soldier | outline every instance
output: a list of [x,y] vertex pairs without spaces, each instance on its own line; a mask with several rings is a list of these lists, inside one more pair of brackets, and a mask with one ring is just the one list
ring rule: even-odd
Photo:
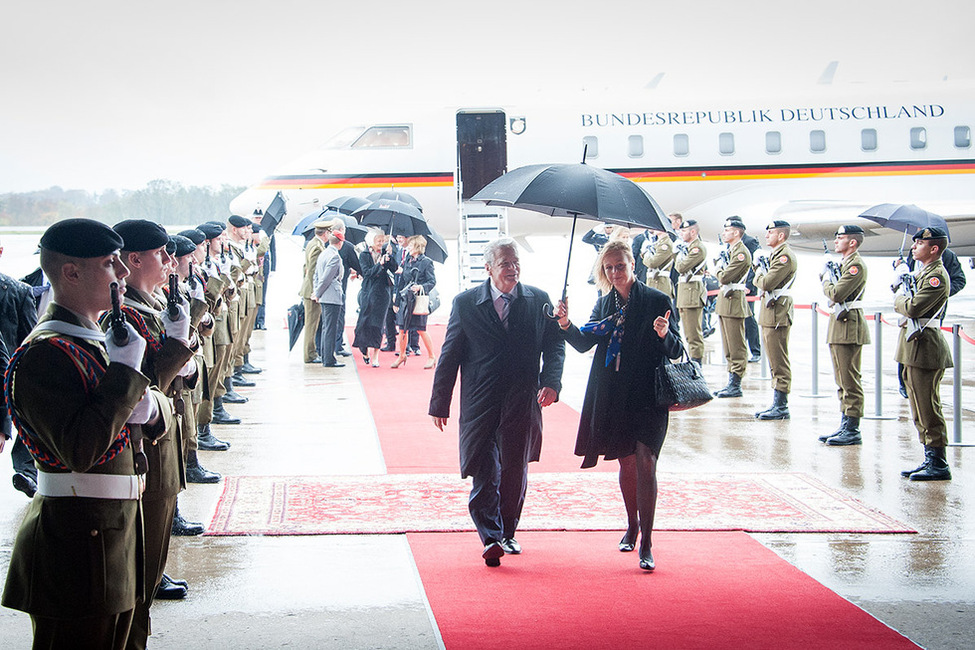
[[[152,439],[145,449],[148,467],[143,503],[146,582],[150,596],[136,605],[128,648],[145,648],[150,629],[150,607],[162,582],[179,492],[185,488],[182,442],[183,428],[192,424],[186,421],[182,392],[185,380],[195,381],[198,370],[193,358],[193,349],[199,342],[190,340],[190,326],[188,309],[185,303],[176,304],[175,317],[155,294],[168,280],[172,262],[168,252],[169,236],[162,226],[151,221],[134,219],[120,222],[113,227],[123,240],[122,259],[131,270],[122,309],[126,319],[148,343],[141,369],[154,387],[167,397],[164,407],[176,415],[164,433]],[[170,583],[163,593],[169,599],[185,596],[186,587]],[[112,326],[108,319],[103,319],[102,327],[106,331]]]
[[914,423],[924,450],[924,461],[917,469],[902,471],[901,475],[915,481],[951,480],[951,473],[946,460],[947,430],[940,399],[940,383],[946,369],[953,365],[948,347],[940,330],[940,325],[946,310],[950,287],[949,275],[940,259],[947,245],[947,233],[941,228],[931,227],[919,231],[913,238],[912,255],[921,266],[913,279],[900,279],[896,284],[895,310],[904,317],[901,326],[895,360],[905,366],[905,382]]
[[867,277],[866,268],[857,251],[864,238],[863,228],[855,225],[838,227],[834,240],[834,250],[844,256],[839,268],[831,272],[828,261],[820,274],[825,294],[833,311],[829,321],[827,335],[842,414],[841,425],[835,432],[820,436],[819,440],[831,446],[857,445],[861,444],[859,421],[863,414],[864,396],[861,381],[861,346],[871,343],[861,300],[866,287]]
[[761,309],[759,316],[763,345],[767,354],[773,380],[773,403],[770,408],[755,414],[759,420],[776,420],[789,419],[788,398],[791,388],[791,369],[788,352],[790,330],[793,319],[793,300],[789,291],[796,277],[797,261],[787,241],[791,232],[790,223],[776,219],[767,226],[765,240],[771,251],[770,257],[759,256],[756,264],[755,285],[760,292]]
[[714,395],[719,398],[742,397],[741,382],[747,366],[749,352],[745,332],[745,319],[751,314],[747,303],[745,279],[751,266],[751,253],[742,241],[745,227],[742,221],[736,217],[731,217],[725,221],[722,237],[727,247],[727,254],[721,257],[716,272],[716,277],[720,284],[716,310],[720,320],[723,347],[729,375],[728,384]]
[[110,285],[117,282],[123,294],[128,271],[118,254],[123,241],[109,226],[87,219],[68,219],[50,226],[41,238],[40,264],[51,283],[53,300],[23,346],[13,356],[4,388],[10,393],[13,419],[39,470],[37,492],[22,522],[11,555],[2,604],[31,614],[35,647],[85,647],[124,649],[137,601],[145,597],[140,498],[142,482],[137,473],[137,424],[148,438],[166,431],[169,414],[141,370],[146,343],[134,329],[123,322],[127,342],[119,343],[104,335],[95,322],[100,312],[111,308]]
[[671,274],[676,254],[675,248],[668,234],[661,230],[650,230],[654,238],[648,241],[649,246],[644,245],[644,252],[642,256],[643,262],[646,268],[646,284],[664,293],[673,300],[674,296],[674,288],[671,279]]
[[320,220],[315,222],[315,235],[307,244],[305,250],[305,260],[303,268],[303,279],[300,288],[300,293],[305,313],[304,336],[304,363],[322,363],[317,343],[321,314],[321,305],[313,298],[314,278],[318,258],[326,246],[331,224],[329,220]]
[[703,359],[704,349],[704,339],[702,331],[702,315],[706,297],[703,281],[703,273],[707,264],[705,247],[699,236],[699,228],[696,220],[686,220],[681,223],[680,235],[683,243],[677,247],[677,254],[673,265],[679,274],[676,305],[679,312],[690,357],[700,365]]

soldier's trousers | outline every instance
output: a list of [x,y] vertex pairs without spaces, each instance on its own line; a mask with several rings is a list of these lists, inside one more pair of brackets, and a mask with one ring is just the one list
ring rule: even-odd
[[304,362],[308,363],[314,360],[318,355],[318,347],[317,342],[321,312],[321,304],[314,300],[308,299],[302,299],[305,312],[304,337]]
[[680,319],[683,325],[684,337],[687,344],[688,352],[689,356],[694,359],[703,359],[704,353],[704,340],[701,323],[702,323],[702,317],[703,307],[695,308],[679,308]]
[[773,389],[787,394],[791,392],[791,367],[788,352],[788,346],[791,326],[785,325],[777,327],[761,327],[762,342],[769,364],[773,380]]
[[77,619],[62,619],[31,615],[33,631],[33,648],[73,648],[81,650],[122,650],[126,647],[133,616],[133,609],[118,614]]
[[905,365],[905,386],[907,390],[913,421],[918,432],[920,442],[925,446],[938,447],[946,447],[948,443],[947,428],[940,398],[940,383],[944,374],[944,369],[926,369]]
[[149,611],[157,588],[162,578],[168,556],[172,526],[178,496],[174,495],[170,497],[163,497],[143,501],[145,540],[145,579],[148,598],[144,601],[137,601],[127,647],[131,650],[144,650],[151,630]]
[[837,393],[841,406],[841,413],[845,415],[858,418],[863,416],[864,408],[864,396],[861,379],[861,354],[862,346],[857,344],[829,344],[835,379],[838,389]]
[[745,319],[737,317],[719,316],[720,321],[722,341],[728,372],[742,377],[745,373],[749,353],[745,333]]

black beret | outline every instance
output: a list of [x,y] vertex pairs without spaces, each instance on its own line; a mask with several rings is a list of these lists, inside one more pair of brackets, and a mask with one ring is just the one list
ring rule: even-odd
[[835,234],[838,235],[865,234],[861,226],[855,225],[840,225]]
[[85,218],[70,218],[53,224],[45,231],[40,240],[40,248],[71,257],[84,258],[102,257],[111,254],[123,247],[123,238],[106,224]]
[[177,249],[176,243],[173,239],[173,235],[169,235],[166,247],[166,252],[171,256],[175,254]]
[[115,225],[113,229],[124,241],[122,249],[128,251],[145,251],[154,250],[167,245],[169,236],[166,230],[159,224],[151,221],[139,219],[123,220]]
[[193,253],[196,249],[197,245],[192,240],[185,236],[179,235],[174,235],[169,239],[175,244],[175,257],[181,257]]
[[235,227],[240,227],[249,226],[253,223],[251,221],[245,218],[238,215],[232,215],[228,218],[228,222]]
[[179,232],[178,235],[185,237],[191,240],[194,244],[198,246],[206,240],[206,235],[198,229],[194,228],[195,229],[190,229]]
[[215,224],[211,222],[207,222],[198,226],[197,229],[202,232],[207,240],[211,240],[220,236],[224,230],[221,224]]
[[738,217],[734,216],[728,218],[724,223],[725,228],[729,227],[741,229],[743,231],[746,229],[744,223]]
[[683,220],[680,226],[682,229],[685,228],[691,227],[697,225],[697,221],[692,219],[688,219],[690,220]]
[[913,240],[925,240],[944,239],[948,239],[948,233],[943,229],[939,227],[928,227],[919,231],[913,236]]
[[791,228],[791,226],[788,222],[781,220],[774,220],[767,225],[766,230],[781,228]]
[[252,232],[255,233],[261,232],[262,229],[260,225],[256,223],[252,223]]

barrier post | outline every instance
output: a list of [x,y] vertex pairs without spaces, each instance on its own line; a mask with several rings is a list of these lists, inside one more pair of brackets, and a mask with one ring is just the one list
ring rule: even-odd
[[960,332],[961,325],[956,323],[952,325],[953,361],[954,365],[953,370],[953,443],[957,445],[962,444],[962,424],[963,420],[962,397],[961,339]]
[[811,308],[811,313],[812,331],[811,335],[812,353],[812,396],[818,396],[818,320],[817,303],[812,301]]
[[873,416],[864,416],[864,419],[879,420],[890,420],[897,419],[893,416],[883,416],[882,407],[882,383],[883,361],[882,330],[882,313],[878,312],[874,313],[875,329],[874,337],[875,355],[875,412]]

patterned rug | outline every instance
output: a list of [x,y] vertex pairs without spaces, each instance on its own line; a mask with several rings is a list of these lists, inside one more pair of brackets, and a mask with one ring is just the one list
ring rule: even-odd
[[[373,476],[298,477],[226,477],[224,490],[207,535],[273,535],[372,534],[463,531],[474,530],[466,506],[471,483],[452,474],[402,474]],[[750,532],[828,532],[913,533],[910,527],[803,473],[727,474],[692,475],[660,473],[655,530],[742,530]],[[532,474],[520,530],[621,530],[625,517],[616,474],[603,472]]]

